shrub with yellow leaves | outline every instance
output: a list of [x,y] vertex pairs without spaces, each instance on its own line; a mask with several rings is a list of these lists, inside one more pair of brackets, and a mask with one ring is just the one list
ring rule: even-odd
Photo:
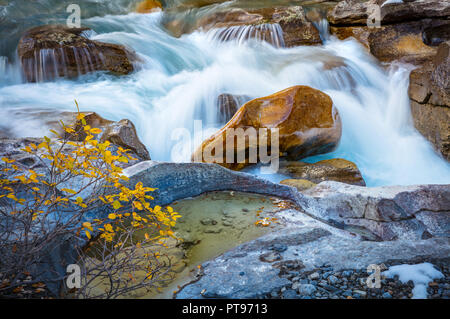
[[[163,247],[165,238],[176,237],[172,229],[180,215],[169,207],[151,206],[153,188],[146,187],[141,183],[131,186],[120,165],[134,159],[128,150],[113,145],[108,141],[100,142],[101,129],[87,126],[83,113],[78,111],[77,123],[67,126],[61,122],[63,135],[53,130],[54,138],[44,137],[40,143],[29,143],[20,151],[37,159],[38,165],[33,169],[11,158],[3,157],[0,172],[0,295],[18,297],[58,294],[62,297],[101,298],[116,298],[137,289],[151,289],[161,281],[167,281],[170,276],[170,261],[157,247]],[[59,251],[63,268],[69,263],[77,263],[82,269],[81,287],[70,290],[65,287],[67,274],[56,269],[48,260],[54,260],[55,251]],[[141,242],[135,234],[144,230],[145,237]],[[70,243],[70,253],[61,248],[63,243]]]

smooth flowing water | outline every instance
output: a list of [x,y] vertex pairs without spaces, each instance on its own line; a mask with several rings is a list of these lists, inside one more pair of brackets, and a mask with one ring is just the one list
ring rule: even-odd
[[[83,24],[96,31],[89,36],[95,40],[123,44],[135,50],[141,59],[137,71],[128,76],[116,77],[101,72],[82,76],[74,80],[60,78],[49,82],[25,83],[21,81],[18,66],[13,54],[6,52],[0,59],[0,128],[17,136],[41,136],[49,131],[39,120],[23,118],[24,110],[75,110],[74,100],[78,100],[81,110],[94,111],[111,120],[130,119],[135,123],[140,137],[149,150],[152,159],[166,161],[189,161],[193,149],[209,134],[222,127],[216,104],[219,94],[227,93],[255,98],[269,95],[294,85],[309,85],[330,95],[342,118],[343,134],[339,147],[332,153],[306,159],[312,161],[326,158],[341,157],[356,162],[369,186],[401,184],[450,183],[450,165],[435,153],[431,145],[413,128],[407,91],[410,66],[397,64],[386,68],[380,66],[355,40],[341,41],[327,35],[325,22],[318,25],[325,40],[324,46],[283,48],[276,26],[261,26],[260,30],[242,29],[198,31],[176,38],[162,26],[163,13],[141,14],[118,12],[122,15],[93,16],[83,20]],[[193,136],[194,143],[181,138],[180,132],[194,133],[194,120],[201,120],[205,136]],[[266,38],[266,32],[270,32],[270,38]]]

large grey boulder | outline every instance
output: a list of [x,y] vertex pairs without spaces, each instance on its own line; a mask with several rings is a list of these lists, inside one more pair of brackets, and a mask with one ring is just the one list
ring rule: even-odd
[[264,179],[246,173],[231,171],[216,164],[198,163],[171,163],[151,161],[145,161],[125,169],[124,172],[129,178],[128,183],[132,186],[141,181],[147,187],[158,188],[152,195],[155,199],[151,203],[157,205],[166,205],[180,199],[196,196],[206,192],[226,190],[233,191],[247,192],[280,197],[290,199],[294,197],[295,189],[288,186],[273,183]]
[[401,238],[415,240],[432,236],[445,237],[450,237],[450,185],[428,185],[375,187],[369,188],[335,182],[326,181],[311,189],[304,191],[302,196],[297,196],[297,204],[305,210],[308,214],[335,226],[347,229],[354,227],[363,229],[368,231],[380,240],[393,240]]

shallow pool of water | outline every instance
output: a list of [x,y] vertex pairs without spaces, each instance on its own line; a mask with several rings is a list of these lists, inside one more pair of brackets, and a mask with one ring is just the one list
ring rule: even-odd
[[182,200],[170,205],[176,211],[180,213],[183,217],[179,219],[175,229],[177,237],[183,238],[183,242],[173,243],[167,247],[174,263],[175,276],[174,280],[159,291],[155,289],[150,292],[138,292],[129,297],[148,298],[172,298],[173,292],[179,289],[179,287],[192,280],[197,272],[199,265],[241,244],[257,238],[272,230],[277,228],[278,224],[275,219],[266,227],[254,225],[257,221],[266,218],[276,218],[276,212],[289,206],[288,202],[253,194],[232,192],[214,192],[201,195],[194,198]]

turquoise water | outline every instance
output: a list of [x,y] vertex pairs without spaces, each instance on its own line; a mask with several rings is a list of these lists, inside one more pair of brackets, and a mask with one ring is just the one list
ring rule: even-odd
[[[308,85],[323,91],[331,96],[342,118],[343,134],[339,147],[332,153],[308,159],[312,161],[326,158],[341,157],[356,162],[369,186],[403,184],[450,183],[450,165],[435,153],[431,145],[412,126],[407,91],[410,66],[397,64],[386,69],[377,64],[356,41],[341,41],[331,38],[321,47],[276,48],[267,43],[252,40],[221,42],[214,31],[186,34],[178,38],[172,36],[162,25],[163,13],[141,14],[125,14],[120,11],[114,15],[92,16],[81,22],[95,31],[91,39],[123,44],[135,50],[141,60],[135,72],[128,76],[116,77],[103,73],[86,75],[74,80],[59,79],[43,83],[22,83],[18,66],[5,61],[14,61],[10,54],[0,60],[3,77],[0,81],[0,128],[21,136],[42,136],[48,129],[40,120],[24,116],[31,110],[75,110],[74,100],[77,100],[82,110],[94,111],[111,120],[130,119],[135,123],[140,137],[149,150],[152,159],[166,161],[189,161],[193,149],[213,132],[224,125],[218,121],[216,101],[218,95],[228,93],[255,98],[268,95],[294,85]],[[195,120],[202,120],[203,136],[192,136],[192,140],[181,140],[179,134],[183,132],[193,135]]]

